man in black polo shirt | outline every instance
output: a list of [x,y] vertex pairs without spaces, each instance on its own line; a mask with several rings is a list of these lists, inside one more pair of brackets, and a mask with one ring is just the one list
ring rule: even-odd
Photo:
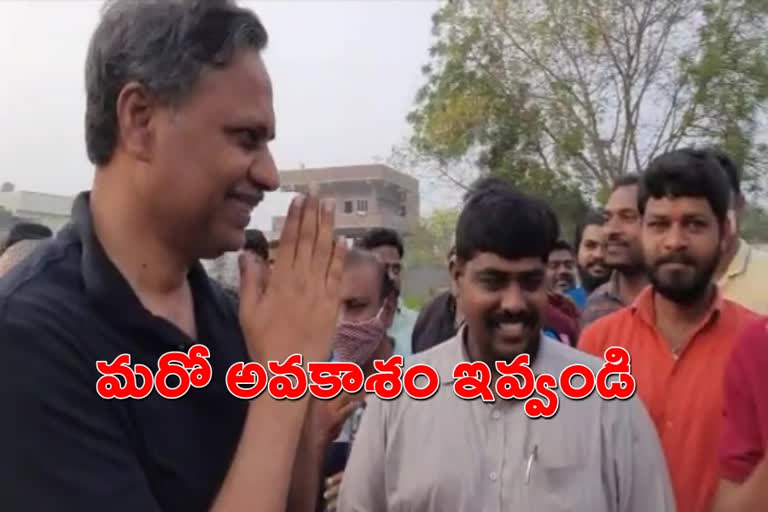
[[[97,169],[91,191],[77,196],[70,225],[0,282],[0,478],[0,511],[214,512],[313,510],[324,438],[321,410],[307,399],[277,401],[264,394],[251,402],[234,398],[225,387],[225,373],[235,362],[282,360],[300,352],[306,361],[328,359],[338,309],[339,283],[346,248],[333,240],[333,205],[322,205],[313,197],[295,200],[289,210],[269,288],[263,293],[254,259],[241,255],[240,311],[235,311],[219,287],[208,278],[197,260],[242,248],[250,214],[265,192],[278,187],[278,176],[268,145],[275,133],[271,83],[260,54],[268,39],[265,30],[254,14],[224,0],[119,0],[108,3],[90,43],[86,66],[86,144],[89,157]],[[112,362],[119,354],[130,354],[131,362],[156,370],[159,356],[169,351],[185,351],[196,343],[209,348],[212,382],[171,401],[153,391],[146,399],[102,399],[97,393],[97,361]]]

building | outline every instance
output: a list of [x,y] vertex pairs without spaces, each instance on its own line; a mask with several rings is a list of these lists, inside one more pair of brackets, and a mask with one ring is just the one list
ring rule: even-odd
[[9,187],[0,191],[0,208],[10,215],[13,221],[23,220],[36,222],[48,226],[53,232],[57,231],[69,221],[74,197],[11,189],[13,188]]
[[[362,165],[280,171],[281,191],[290,192],[307,193],[311,190],[321,198],[334,198],[336,202],[336,213],[335,224],[337,233],[348,238],[357,238],[371,228],[384,227],[393,229],[406,236],[419,225],[419,183],[417,179],[381,164]],[[285,221],[284,216],[272,218],[272,238],[278,237]]]

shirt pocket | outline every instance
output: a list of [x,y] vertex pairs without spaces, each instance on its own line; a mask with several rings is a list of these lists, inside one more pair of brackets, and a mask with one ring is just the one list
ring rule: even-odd
[[531,510],[545,510],[549,512],[603,512],[604,508],[601,469],[591,463],[587,448],[575,440],[564,443],[541,441],[536,445],[536,454],[529,466],[530,454],[523,462],[523,474]]

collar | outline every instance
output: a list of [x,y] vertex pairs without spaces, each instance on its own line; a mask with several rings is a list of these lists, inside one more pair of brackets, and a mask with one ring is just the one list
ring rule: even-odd
[[[635,300],[629,307],[631,312],[636,315],[655,330],[656,328],[654,301],[655,294],[652,285],[647,285],[640,293]],[[715,296],[703,320],[702,325],[706,324],[712,319],[719,315],[722,310],[724,303],[724,297],[719,287],[714,285],[715,291]]]
[[[70,224],[64,229],[64,235],[79,243],[82,251],[81,260],[81,270],[85,292],[94,303],[105,310],[120,313],[112,315],[116,321],[131,323],[145,323],[147,311],[128,282],[109,258],[95,233],[89,200],[90,196],[87,190],[77,195],[73,204]],[[197,299],[201,293],[206,297],[214,297],[218,308],[225,308],[223,296],[219,297],[213,292],[211,284],[201,264],[198,260],[189,270],[189,280]]]
[[[466,326],[464,323],[455,336],[431,350],[434,357],[435,358],[418,362],[430,364],[439,373],[441,385],[453,385],[455,381],[453,374],[454,369],[459,363],[471,361],[466,349],[464,341],[466,330]],[[531,366],[535,374],[539,375],[539,368],[543,360],[546,359],[546,343],[560,343],[553,340],[549,340],[543,332],[540,333],[541,341],[536,360]]]
[[739,238],[739,243],[737,251],[730,263],[726,271],[718,283],[722,286],[729,279],[744,273],[746,271],[750,261],[752,248],[745,240]]
[[594,290],[591,295],[610,299],[624,305],[619,293],[618,286],[618,271],[613,271],[608,281],[604,283]]

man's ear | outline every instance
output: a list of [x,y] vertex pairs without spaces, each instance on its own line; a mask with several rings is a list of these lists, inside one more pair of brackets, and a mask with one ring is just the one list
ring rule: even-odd
[[153,116],[156,112],[157,104],[145,86],[137,82],[130,82],[123,87],[119,94],[116,102],[117,120],[119,128],[119,142],[123,150],[139,161],[149,161],[153,150],[154,140]]
[[465,268],[465,263],[461,262],[457,260],[452,260],[449,264],[449,269],[451,276],[452,290],[454,291],[454,295],[458,295],[458,291],[460,286],[460,281],[464,278]]

